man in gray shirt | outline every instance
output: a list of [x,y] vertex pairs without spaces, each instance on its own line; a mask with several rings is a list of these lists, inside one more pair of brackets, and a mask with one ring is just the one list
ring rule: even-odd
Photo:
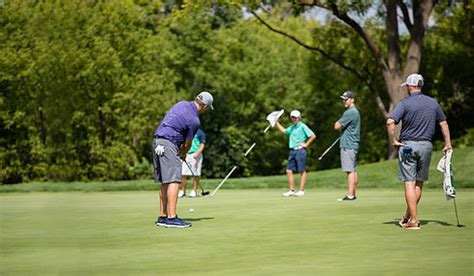
[[[423,184],[428,178],[429,165],[431,160],[432,146],[431,141],[435,131],[436,122],[440,125],[444,140],[444,146],[443,151],[451,150],[451,145],[449,127],[444,113],[436,100],[421,93],[424,82],[423,77],[418,74],[411,74],[402,85],[407,87],[409,96],[401,100],[387,119],[387,127],[393,146],[399,148],[399,168],[398,172],[400,180],[404,181],[405,189],[405,198],[407,205],[405,214],[399,223],[402,228],[416,230],[421,228],[417,212],[417,205],[421,198]],[[395,125],[402,121],[402,126],[399,141],[395,136]]]

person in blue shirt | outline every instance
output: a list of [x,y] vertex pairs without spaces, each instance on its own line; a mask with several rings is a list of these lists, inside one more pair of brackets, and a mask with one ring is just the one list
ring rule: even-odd
[[[389,116],[386,123],[389,135],[393,146],[399,148],[398,157],[398,174],[400,179],[404,183],[406,207],[405,214],[399,222],[399,225],[403,228],[413,230],[419,230],[421,226],[418,218],[417,207],[422,195],[422,189],[424,181],[428,180],[428,175],[432,151],[432,145],[431,141],[435,131],[436,124],[439,124],[444,140],[444,145],[443,152],[452,148],[451,144],[449,128],[446,117],[439,104],[435,99],[425,95],[421,91],[425,81],[420,74],[410,74],[402,85],[405,86],[409,95],[400,101]],[[395,135],[395,125],[401,122],[402,124],[399,140]]]
[[205,133],[200,127],[194,136],[191,147],[188,152],[186,158],[182,165],[182,177],[181,188],[178,195],[179,198],[186,196],[187,176],[193,176],[193,187],[192,191],[187,196],[193,198],[197,196],[197,191],[199,182],[199,178],[201,174],[203,159],[203,152],[206,142]]
[[[277,120],[276,124],[278,129],[287,136],[289,136],[289,152],[288,163],[286,172],[288,177],[289,191],[282,194],[284,197],[295,196],[304,196],[305,193],[304,188],[307,176],[307,173],[305,169],[307,158],[307,148],[313,141],[317,137],[314,133],[306,124],[301,121],[301,113],[297,110],[293,110],[290,114],[292,125],[285,129]],[[297,172],[300,173],[300,184],[299,191],[295,193],[294,177],[293,172]]]
[[156,221],[157,226],[173,227],[178,228],[190,227],[191,223],[186,222],[182,220],[177,216],[176,211],[179,187],[182,176],[182,160],[185,160],[187,153],[191,146],[193,138],[200,125],[199,114],[204,112],[209,108],[213,109],[213,96],[208,92],[201,92],[196,97],[194,101],[181,101],[176,104],[168,111],[155,132],[152,144],[153,152],[153,161],[155,182],[160,182],[160,211],[159,216]]
[[341,167],[342,171],[346,173],[347,176],[348,190],[347,194],[338,201],[351,201],[356,200],[356,189],[358,182],[358,175],[356,169],[357,157],[360,141],[360,129],[361,122],[360,115],[355,105],[355,94],[351,91],[346,91],[340,96],[346,109],[342,116],[335,122],[334,128],[341,132],[340,139],[340,151]]

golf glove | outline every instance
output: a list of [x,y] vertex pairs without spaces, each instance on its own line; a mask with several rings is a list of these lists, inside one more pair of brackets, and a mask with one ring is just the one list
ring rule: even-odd
[[165,149],[163,145],[157,145],[155,149],[155,152],[157,156],[162,156],[164,155],[164,151]]

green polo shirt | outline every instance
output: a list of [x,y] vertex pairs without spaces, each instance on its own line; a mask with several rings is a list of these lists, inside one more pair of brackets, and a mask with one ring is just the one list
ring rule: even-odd
[[205,134],[202,129],[199,128],[196,133],[192,141],[192,143],[191,147],[188,152],[189,155],[198,151],[201,144],[205,144],[206,142],[205,138]]
[[341,126],[341,130],[340,148],[344,148],[358,150],[360,141],[360,115],[358,111],[354,105],[346,110],[338,121]]
[[285,129],[285,134],[290,137],[289,138],[289,148],[291,149],[299,146],[300,143],[306,142],[308,138],[315,134],[314,133],[307,125],[300,121],[295,125],[293,124],[289,127]]

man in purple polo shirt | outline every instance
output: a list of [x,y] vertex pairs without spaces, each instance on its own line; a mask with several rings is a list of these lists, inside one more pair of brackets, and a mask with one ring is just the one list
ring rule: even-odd
[[185,160],[187,152],[191,146],[193,138],[200,125],[199,113],[203,113],[209,108],[213,109],[213,96],[208,92],[201,92],[193,102],[181,101],[176,104],[168,111],[155,132],[155,137],[152,144],[153,150],[154,172],[155,182],[161,182],[160,193],[160,214],[156,221],[156,225],[161,226],[179,228],[190,227],[191,223],[186,222],[182,220],[177,216],[176,211],[179,187],[182,177],[181,173],[182,167],[181,160]]
[[[449,127],[444,113],[436,100],[421,93],[422,86],[425,84],[422,76],[418,74],[411,74],[402,85],[407,87],[409,96],[401,100],[387,119],[387,128],[392,141],[392,145],[399,148],[399,167],[398,172],[400,180],[404,181],[405,189],[405,198],[407,205],[405,214],[398,224],[405,229],[417,230],[421,228],[417,212],[417,205],[421,198],[423,184],[428,178],[429,165],[431,160],[432,146],[431,141],[435,131],[436,122],[440,125],[444,141],[444,146],[443,151],[451,150],[451,145]],[[395,136],[395,125],[402,121],[402,124],[399,141]]]

